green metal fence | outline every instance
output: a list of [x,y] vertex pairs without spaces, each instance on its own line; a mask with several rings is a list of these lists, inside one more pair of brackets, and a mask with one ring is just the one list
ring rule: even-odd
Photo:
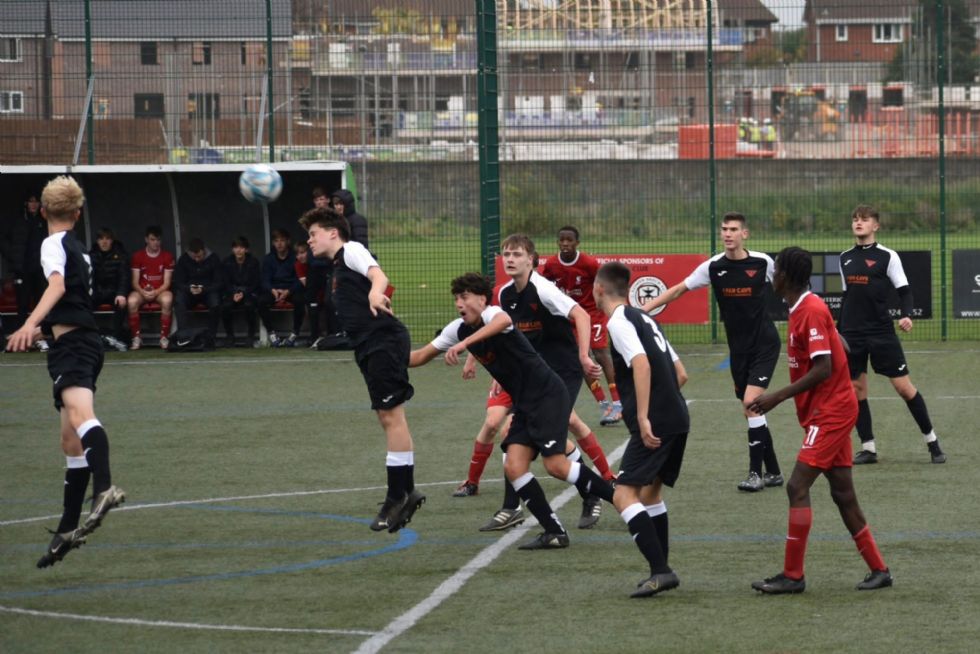
[[[570,223],[582,231],[582,248],[591,253],[669,259],[674,280],[690,262],[674,255],[710,255],[717,250],[718,217],[731,210],[748,216],[753,249],[774,252],[791,243],[831,254],[850,247],[849,214],[857,203],[875,204],[883,214],[880,242],[911,257],[923,312],[910,339],[980,339],[979,138],[980,90],[977,41],[980,3],[970,0],[426,0],[178,0],[163,2],[2,0],[0,15],[0,164],[139,164],[322,160],[346,160],[357,178],[359,210],[369,218],[372,246],[396,287],[395,306],[421,342],[453,316],[447,281],[462,271],[490,267],[502,233],[528,231],[544,254],[554,253],[557,228]],[[706,295],[698,311],[676,323],[665,313],[672,339],[708,342],[719,336]],[[96,218],[105,224],[140,221],[139,206]],[[21,198],[1,199],[4,221],[20,207]],[[833,292],[833,270],[823,280]]]

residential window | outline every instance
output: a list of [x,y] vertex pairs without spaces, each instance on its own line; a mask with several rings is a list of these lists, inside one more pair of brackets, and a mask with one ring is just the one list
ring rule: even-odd
[[142,65],[158,65],[158,50],[156,42],[140,42],[140,56]]
[[203,65],[208,66],[212,64],[211,59],[212,51],[210,42],[195,42],[193,45],[192,61],[193,65]]
[[245,42],[240,42],[240,64],[243,66],[247,65],[248,57],[247,58],[248,51]]
[[7,62],[21,61],[21,42],[19,38],[2,38],[0,41],[0,61]]
[[188,95],[188,120],[205,119],[215,120],[220,118],[220,95],[212,93],[192,93]]
[[901,24],[875,24],[873,27],[873,43],[897,43],[902,41],[903,30]]
[[18,91],[0,91],[0,113],[23,113],[23,93]]
[[590,70],[593,68],[592,63],[592,57],[590,53],[577,52],[574,57],[574,66],[576,70]]
[[844,42],[848,41],[848,25],[844,24],[836,24],[836,30],[835,34],[837,42]]
[[165,117],[164,102],[164,98],[163,94],[148,93],[146,94],[134,94],[134,116],[137,118],[160,119]]

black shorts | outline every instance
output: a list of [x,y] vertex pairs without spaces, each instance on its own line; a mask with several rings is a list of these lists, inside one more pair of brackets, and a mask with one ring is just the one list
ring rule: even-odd
[[64,389],[72,387],[81,387],[96,391],[96,383],[104,362],[104,349],[99,333],[90,329],[78,328],[64,334],[53,342],[47,354],[47,365],[49,374],[53,382],[53,395],[55,409],[59,411],[64,407],[61,396]]
[[372,334],[372,338],[355,349],[355,358],[366,382],[371,400],[371,408],[375,410],[385,410],[392,409],[410,400],[414,394],[414,387],[409,383],[408,366],[411,350],[410,336],[406,329],[394,331],[382,331]]
[[673,487],[679,475],[683,459],[688,433],[664,436],[658,435],[662,442],[659,448],[651,449],[646,447],[638,433],[632,433],[620,465],[620,469],[616,482],[618,484],[640,487],[653,483],[659,477],[666,486]]
[[778,340],[769,347],[746,353],[730,353],[730,369],[735,388],[736,397],[742,401],[747,386],[751,385],[767,389],[779,358],[780,344]]
[[511,424],[508,434],[501,444],[501,448],[505,453],[509,445],[516,444],[528,446],[546,457],[556,454],[564,455],[565,451],[571,407],[566,393],[562,391],[563,386],[556,386],[554,391],[543,395],[543,400],[533,404],[533,411],[515,405]]
[[852,380],[867,372],[867,366],[869,357],[875,373],[891,378],[901,377],[910,374],[902,346],[897,334],[893,331],[889,333],[870,334],[848,333],[844,336],[850,350],[847,356]]

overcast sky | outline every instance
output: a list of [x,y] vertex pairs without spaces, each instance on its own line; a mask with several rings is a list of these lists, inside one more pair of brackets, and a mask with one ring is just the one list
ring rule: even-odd
[[761,0],[779,19],[779,28],[790,29],[802,26],[802,13],[804,8],[805,0]]

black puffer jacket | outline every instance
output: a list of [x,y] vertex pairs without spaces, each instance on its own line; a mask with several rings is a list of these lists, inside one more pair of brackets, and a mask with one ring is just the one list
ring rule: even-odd
[[223,260],[226,295],[240,292],[250,297],[256,297],[261,287],[261,275],[259,261],[250,253],[246,253],[243,264],[238,264],[233,253]]
[[349,191],[344,189],[336,190],[331,197],[340,200],[344,205],[344,215],[350,225],[351,231],[351,240],[362,244],[365,248],[369,249],[368,223],[364,216],[356,212],[354,195]]
[[93,290],[96,295],[103,295],[126,296],[130,289],[130,272],[129,257],[120,243],[114,241],[111,249],[107,252],[103,252],[97,244],[89,251],[93,272]]
[[25,209],[20,215],[13,219],[0,225],[0,253],[3,257],[8,271],[20,274],[27,272],[36,272],[41,270],[40,257],[41,244],[48,234],[46,221],[38,214],[31,214]]

